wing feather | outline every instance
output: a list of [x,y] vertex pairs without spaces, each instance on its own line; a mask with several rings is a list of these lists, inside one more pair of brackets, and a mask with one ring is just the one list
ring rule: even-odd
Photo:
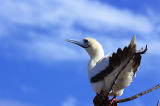
[[[131,61],[133,61],[133,63],[131,67],[133,68],[133,70],[134,74],[135,74],[141,61],[141,57],[142,51],[141,53],[139,52],[137,53],[136,51],[135,36],[134,36],[131,41],[128,47],[124,47],[124,49],[118,48],[116,53],[113,53],[112,56],[109,57],[108,61],[102,61],[97,64],[91,71],[92,72],[97,72],[89,76],[90,80],[90,82],[94,83],[102,80],[108,75],[113,72],[117,74],[118,76],[118,73],[122,71],[126,66],[127,68],[128,63]],[[144,51],[143,55],[145,53]],[[145,50],[146,51],[147,47]],[[105,57],[104,60],[106,59]],[[106,66],[105,63],[105,62],[106,62]],[[115,71],[117,72],[114,72]]]
[[107,68],[109,64],[109,56],[107,56],[103,57],[99,62],[98,61],[95,67],[90,71],[89,71],[88,75],[89,79],[90,79],[100,73],[104,70],[105,70],[106,66]]

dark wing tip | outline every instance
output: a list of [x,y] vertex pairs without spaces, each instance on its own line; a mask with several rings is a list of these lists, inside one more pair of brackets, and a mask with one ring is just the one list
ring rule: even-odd
[[144,51],[143,48],[140,50],[135,53],[137,54],[145,54],[148,49],[148,46],[146,44]]

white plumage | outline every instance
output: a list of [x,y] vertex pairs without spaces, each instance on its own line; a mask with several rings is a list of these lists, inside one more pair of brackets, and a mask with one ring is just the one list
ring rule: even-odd
[[[133,62],[130,62],[128,65],[122,72],[119,76],[117,80],[112,88],[112,89],[111,91],[107,91],[111,89],[111,88],[110,88],[115,80],[115,78],[120,70],[119,69],[120,67],[116,69],[111,73],[108,76],[104,77],[104,80],[96,82],[97,83],[93,83],[91,82],[92,87],[96,93],[100,93],[102,89],[104,91],[110,92],[109,95],[110,96],[121,96],[125,87],[129,86],[132,81],[132,79],[134,75],[134,74],[133,70],[131,66]],[[105,56],[102,60],[97,63],[94,68],[91,69],[88,73],[89,79],[90,79],[99,73],[107,67],[109,66],[109,56]]]
[[[89,79],[90,79],[99,73],[106,68],[109,64],[109,56],[106,56],[102,58],[102,59],[97,62],[97,63],[92,69],[88,71],[88,75]],[[99,94],[101,91],[102,90],[106,89],[105,88],[105,80],[104,80],[94,83],[91,82],[92,87],[95,92]]]
[[[136,52],[135,36],[134,36],[129,46],[125,47],[123,50],[119,48],[116,53],[114,53],[110,56],[104,56],[104,52],[102,47],[99,42],[92,38],[86,38],[82,41],[66,40],[69,42],[74,43],[82,47],[87,51],[90,56],[90,60],[88,66],[88,76],[92,86],[93,90],[98,94],[102,93],[100,92],[102,91],[109,92],[109,96],[119,96],[123,94],[124,88],[125,88],[130,85],[135,74],[140,64],[141,58],[141,52]],[[145,52],[144,50],[143,53]]]

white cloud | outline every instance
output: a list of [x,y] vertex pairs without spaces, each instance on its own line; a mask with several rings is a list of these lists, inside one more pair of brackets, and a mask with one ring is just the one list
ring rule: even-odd
[[27,57],[32,59],[35,58],[40,59],[44,61],[46,60],[49,61],[66,60],[70,60],[70,59],[74,60],[78,59],[81,60],[85,59],[86,56],[84,52],[82,51],[84,50],[79,50],[73,49],[66,45],[68,43],[69,45],[69,43],[63,40],[63,41],[56,42],[58,41],[54,40],[53,40],[49,37],[43,37],[39,39],[32,39],[34,40],[30,42],[26,42],[25,47],[24,45],[24,49],[25,55],[29,56]]
[[81,0],[77,1],[71,0],[64,1],[66,0],[35,0],[34,2],[29,0],[30,1],[20,1],[18,0],[13,2],[12,0],[6,0],[1,3],[4,4],[0,7],[1,17],[1,18],[6,20],[9,22],[24,24],[45,26],[52,25],[57,25],[61,27],[62,28],[72,28],[75,23],[78,22],[84,25],[85,27],[90,28],[96,30],[100,30],[105,27],[107,31],[119,30],[119,28],[126,30],[126,29],[134,32],[146,33],[150,33],[153,31],[154,27],[153,22],[152,24],[150,20],[147,16],[139,14],[136,14],[126,9],[122,10],[107,4],[102,4],[97,1]]
[[77,106],[76,103],[77,103],[77,99],[71,96],[70,95],[67,99],[62,102],[61,106]]
[[93,106],[92,100],[88,101],[86,102],[88,103],[84,103],[84,101],[82,101],[76,100],[78,99],[72,96],[69,96],[61,102],[61,106]]
[[17,101],[9,100],[2,100],[1,98],[0,102],[0,106],[36,106],[34,105],[28,104]]
[[[12,35],[11,31],[15,29],[11,27],[17,27],[16,25],[23,24],[21,25],[28,26],[41,27],[44,29],[49,29],[49,36],[43,35],[39,33],[37,34],[33,31],[28,31],[23,33],[27,33],[29,40],[23,42],[24,44],[21,44],[22,42],[16,41],[12,44],[21,49],[24,53],[21,53],[26,57],[30,59],[38,59],[50,61],[65,60],[74,60],[78,59],[83,60],[87,57],[87,54],[82,50],[78,48],[73,49],[69,44],[67,45],[64,39],[69,38],[77,38],[73,35],[81,36],[83,34],[73,27],[77,22],[81,24],[86,28],[92,29],[92,31],[117,32],[124,30],[133,32],[142,35],[142,33],[147,35],[152,34],[155,28],[155,23],[158,21],[150,21],[152,18],[142,14],[138,14],[134,13],[130,10],[124,9],[120,9],[113,6],[107,4],[103,4],[97,1],[81,0],[77,1],[71,0],[66,1],[64,0],[38,0],[30,1],[32,0],[24,1],[26,0],[21,1],[17,0],[16,1],[8,0],[3,0],[2,3],[3,4],[0,8],[0,20],[6,21],[4,23],[0,23],[0,35],[1,35],[7,32],[7,35]],[[124,44],[129,44],[127,43],[131,40],[125,39],[121,41],[110,37],[101,37],[97,34],[95,34],[95,38],[97,38],[101,41],[104,46],[106,53],[113,51],[115,51],[118,46],[123,48]],[[159,40],[153,40],[148,43],[152,48],[152,53],[158,55],[160,54],[160,50],[157,48],[159,44]],[[50,29],[54,26],[57,26],[57,29]],[[21,27],[18,27],[17,32],[21,30]],[[152,36],[147,39],[153,39]],[[140,41],[141,44],[144,44],[144,42]],[[146,36],[142,36],[143,40]],[[79,39],[82,37],[76,37]]]
[[141,32],[145,33],[152,32],[153,28],[152,22],[151,24],[149,20],[146,16],[144,16],[139,14],[135,14],[128,10],[121,10],[117,8],[106,4],[104,5],[98,2],[96,2],[85,0],[73,1],[75,0],[64,1],[66,0],[60,0],[63,5],[65,8],[66,9],[72,8],[72,11],[66,11],[71,14],[75,14],[75,16],[74,17],[79,20],[88,27],[94,29],[100,29],[106,27],[106,30],[114,30],[118,28],[123,28],[134,31]]
[[[87,53],[83,48],[79,47],[78,46],[67,42],[63,39],[61,38],[44,36],[38,37],[37,36],[31,37],[29,41],[21,42],[17,41],[19,42],[14,41],[12,46],[15,46],[15,48],[20,48],[21,56],[26,59],[37,61],[37,60],[41,62],[51,63],[54,61],[65,61],[63,60],[77,61],[88,60],[89,58],[88,54]],[[120,40],[116,38],[105,37],[103,36],[97,37],[95,36],[100,43],[102,43],[102,44],[104,48],[105,54],[112,54],[112,52],[116,52],[117,48],[123,48],[128,45],[131,39],[132,38],[126,39],[122,39]],[[146,44],[148,45],[148,49],[147,54],[149,54],[150,56],[157,55],[155,56],[160,56],[160,51],[159,46],[160,44],[158,38],[156,41],[155,39],[151,41],[147,40],[141,40],[137,39],[137,49],[144,48]],[[15,54],[9,54],[13,56]],[[80,40],[82,39],[77,39]]]

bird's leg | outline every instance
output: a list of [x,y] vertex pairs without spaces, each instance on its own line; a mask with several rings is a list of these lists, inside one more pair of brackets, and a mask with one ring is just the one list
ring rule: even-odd
[[114,102],[117,98],[117,96],[115,96],[110,100],[110,104],[113,104]]

